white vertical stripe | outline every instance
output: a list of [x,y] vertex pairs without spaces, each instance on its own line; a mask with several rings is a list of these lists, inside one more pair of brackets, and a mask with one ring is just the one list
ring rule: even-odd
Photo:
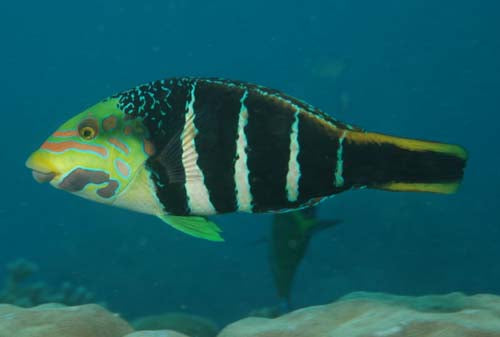
[[198,155],[195,144],[195,138],[198,132],[194,123],[195,115],[194,107],[196,82],[192,85],[190,101],[186,105],[187,112],[185,118],[184,128],[181,136],[182,142],[182,163],[184,168],[186,179],[185,185],[187,197],[187,201],[191,214],[204,215],[208,215],[217,213],[209,198],[209,193],[204,182],[204,178],[203,173],[197,164]]
[[236,187],[236,198],[238,210],[250,212],[252,211],[252,195],[250,190],[249,175],[249,171],[247,163],[247,156],[246,152],[247,144],[247,140],[244,129],[248,121],[248,110],[244,103],[244,102],[247,97],[248,93],[246,89],[239,103],[241,103],[238,122],[238,128],[237,132],[238,136],[236,144],[236,157],[237,159],[234,166],[235,172],[234,178]]
[[289,159],[288,166],[288,170],[286,180],[286,185],[287,197],[288,201],[293,202],[297,200],[299,191],[300,165],[298,161],[299,148],[298,135],[299,127],[298,129],[299,119],[299,107],[295,106],[296,110],[294,116],[294,120],[291,126],[290,139]]
[[344,131],[339,139],[339,146],[337,152],[337,158],[335,176],[335,186],[338,187],[342,187],[344,183],[343,172],[343,142],[348,131]]

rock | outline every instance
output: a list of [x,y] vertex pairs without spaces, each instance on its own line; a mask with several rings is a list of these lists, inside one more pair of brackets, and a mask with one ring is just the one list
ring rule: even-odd
[[485,309],[500,313],[500,296],[482,294],[482,295],[467,296],[462,293],[456,292],[443,295],[430,295],[414,297],[408,296],[395,295],[383,293],[354,292],[341,298],[341,300],[362,299],[370,299],[379,302],[390,304],[399,305],[411,308],[417,311],[426,312],[456,312],[465,309]]
[[283,309],[279,306],[276,306],[272,307],[264,307],[250,311],[247,316],[250,317],[256,317],[271,318],[275,318],[280,316],[283,315]]
[[277,337],[292,336],[325,337],[347,336],[354,337],[500,337],[500,297],[492,295],[482,295],[468,296],[458,293],[440,296],[407,297],[382,294],[360,293],[353,293],[331,304],[304,308],[274,319],[260,318],[247,318],[227,326],[217,337]]
[[122,337],[133,330],[125,321],[116,315],[109,312],[98,305],[92,304],[70,307],[57,304],[46,304],[27,309],[5,304],[0,305],[0,337],[116,337]]
[[129,334],[123,337],[191,337],[171,330],[158,330],[156,331],[140,331]]
[[161,330],[166,329],[175,331],[191,337],[215,337],[219,331],[218,326],[210,320],[199,316],[183,313],[166,313],[160,315],[148,316],[135,320],[132,324],[136,330]]

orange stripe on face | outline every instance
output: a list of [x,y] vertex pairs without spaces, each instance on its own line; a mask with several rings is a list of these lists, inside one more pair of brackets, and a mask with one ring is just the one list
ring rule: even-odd
[[104,157],[108,156],[108,152],[106,148],[98,146],[85,144],[74,141],[55,142],[51,142],[47,141],[48,142],[43,143],[41,147],[43,149],[54,152],[64,152],[68,150],[79,150],[91,152]]
[[128,146],[118,139],[112,137],[108,139],[109,144],[110,143],[126,154],[129,154],[129,150]]
[[70,130],[66,131],[57,131],[52,134],[53,137],[67,137],[78,136],[78,132],[75,130]]

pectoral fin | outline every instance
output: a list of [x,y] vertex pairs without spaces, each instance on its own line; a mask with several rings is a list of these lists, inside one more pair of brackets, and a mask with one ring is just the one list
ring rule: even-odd
[[221,229],[214,223],[203,217],[197,216],[177,216],[161,215],[158,217],[174,228],[192,236],[212,241],[216,241],[220,242],[225,240],[220,236]]

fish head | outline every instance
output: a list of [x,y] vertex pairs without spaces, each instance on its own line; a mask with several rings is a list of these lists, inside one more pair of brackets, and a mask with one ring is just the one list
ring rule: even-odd
[[123,111],[118,108],[118,99],[110,98],[99,103],[87,109],[61,125],[27,160],[26,166],[32,170],[34,179],[39,182],[48,182],[55,187],[98,202],[110,204],[123,192],[133,179],[137,172],[148,158],[154,152],[152,143],[148,139],[148,135],[141,120],[129,118]]

